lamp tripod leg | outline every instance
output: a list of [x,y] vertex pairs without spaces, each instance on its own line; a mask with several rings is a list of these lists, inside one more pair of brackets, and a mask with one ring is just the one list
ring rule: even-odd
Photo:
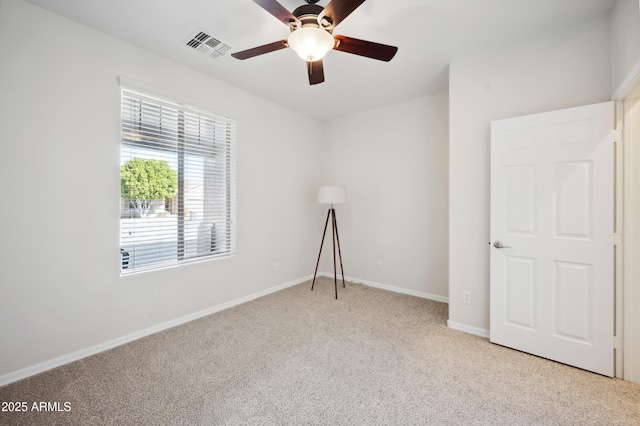
[[[335,230],[335,235],[338,247],[338,251],[340,264],[341,267],[342,279],[343,288],[345,288],[345,284],[343,266],[342,262],[340,245],[338,233],[337,219],[335,216],[335,211],[334,213],[334,217],[333,221]],[[334,253],[335,251],[335,246],[334,248]],[[334,269],[335,271],[335,266]]]
[[333,256],[334,276],[335,298],[338,299],[337,286],[337,280],[336,257],[336,228],[335,211],[332,206],[331,210],[332,222],[332,232],[333,252]]
[[316,266],[313,279],[311,290],[313,291],[314,286],[318,268],[322,250],[325,237],[330,214],[332,210],[328,210],[326,219],[322,238],[319,252]]

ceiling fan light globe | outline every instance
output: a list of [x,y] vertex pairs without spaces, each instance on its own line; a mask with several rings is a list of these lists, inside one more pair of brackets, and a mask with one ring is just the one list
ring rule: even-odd
[[323,29],[314,27],[303,27],[291,32],[288,38],[288,44],[298,55],[302,59],[306,61],[313,62],[317,61],[323,58],[327,52],[333,49],[335,42],[330,33]]

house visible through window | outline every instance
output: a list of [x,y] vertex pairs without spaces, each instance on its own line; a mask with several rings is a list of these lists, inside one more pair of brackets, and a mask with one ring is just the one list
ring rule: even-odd
[[122,88],[122,117],[121,167],[120,172],[121,210],[120,250],[122,259],[121,268],[122,273],[166,267],[209,257],[227,256],[234,253],[234,225],[235,195],[234,172],[235,121],[178,103]]

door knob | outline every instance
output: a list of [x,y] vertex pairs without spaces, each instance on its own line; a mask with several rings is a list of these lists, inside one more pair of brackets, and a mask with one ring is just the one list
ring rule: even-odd
[[494,247],[499,249],[506,248],[511,248],[510,246],[506,246],[500,241],[495,241],[493,244]]

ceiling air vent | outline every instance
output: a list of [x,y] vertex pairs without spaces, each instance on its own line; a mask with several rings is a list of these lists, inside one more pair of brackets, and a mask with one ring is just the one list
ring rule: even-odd
[[214,38],[202,31],[197,31],[187,40],[186,45],[199,52],[214,58],[214,59],[223,55],[232,47],[227,44],[222,42]]

